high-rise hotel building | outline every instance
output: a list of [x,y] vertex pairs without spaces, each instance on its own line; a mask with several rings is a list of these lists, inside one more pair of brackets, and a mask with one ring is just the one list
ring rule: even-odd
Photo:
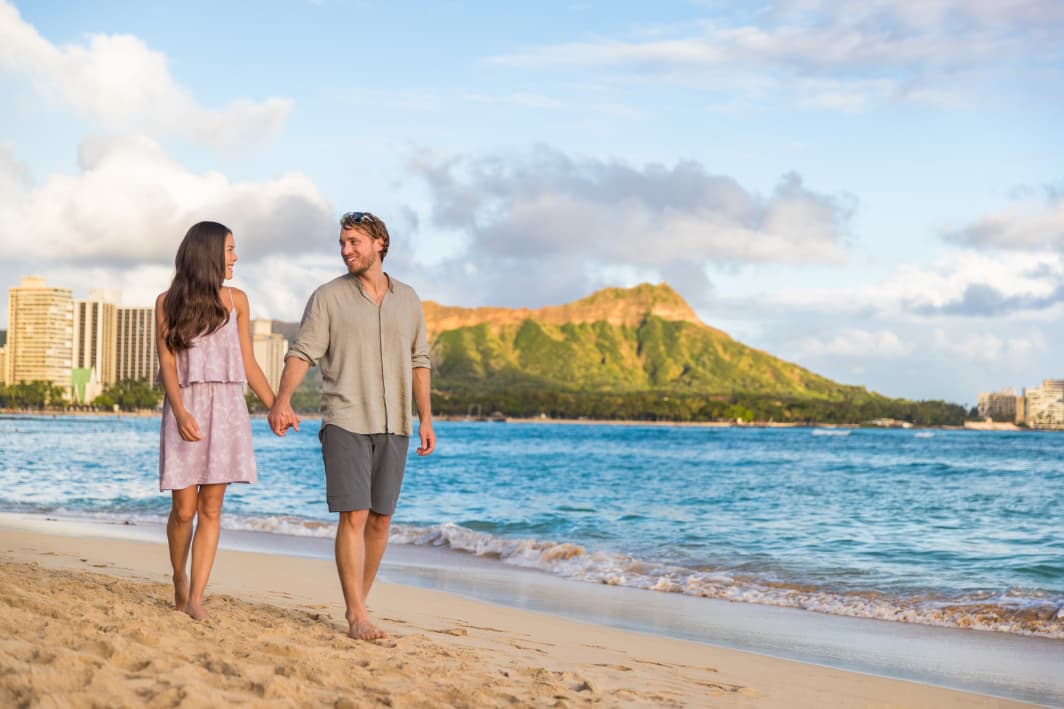
[[22,277],[20,286],[10,287],[8,295],[8,329],[6,349],[5,380],[8,384],[36,381],[45,381],[70,391],[73,356],[72,348],[74,323],[72,289],[47,286],[43,277]]
[[115,349],[117,321],[117,308],[114,303],[115,297],[105,291],[91,290],[87,300],[74,300],[73,337],[73,369],[94,369],[98,383],[105,388],[116,382],[116,354]]
[[1025,390],[1027,424],[1032,428],[1064,429],[1064,380],[1052,380],[1048,379],[1043,381],[1042,386],[1029,388]]
[[118,381],[131,380],[154,382],[158,369],[158,358],[156,348],[156,323],[153,307],[118,307],[117,312],[116,349],[116,377]]
[[277,392],[284,366],[284,357],[288,349],[288,340],[279,333],[272,332],[272,321],[263,319],[253,319],[251,325],[254,357],[262,370],[272,390]]

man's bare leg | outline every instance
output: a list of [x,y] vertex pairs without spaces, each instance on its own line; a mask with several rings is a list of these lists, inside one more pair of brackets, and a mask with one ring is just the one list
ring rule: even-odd
[[365,535],[367,519],[369,514],[368,509],[346,512],[340,512],[336,536],[335,549],[336,561],[346,606],[346,619],[349,624],[349,636],[356,639],[369,640],[382,638],[387,635],[370,621],[365,604],[364,584],[366,561],[366,544]]
[[197,503],[197,521],[191,549],[191,578],[188,601],[183,611],[196,620],[204,620],[209,616],[203,605],[203,596],[216,554],[220,533],[220,517],[227,483],[200,485]]
[[388,542],[389,529],[392,516],[379,514],[370,510],[367,521],[364,534],[365,544],[365,559],[363,581],[363,597],[367,599],[376,576],[385,550]]
[[185,489],[172,491],[172,505],[167,524],[167,535],[169,550],[173,571],[174,595],[175,610],[183,611],[187,605],[189,593],[189,582],[187,572],[188,559],[193,535],[193,523],[196,511],[197,486],[193,485]]

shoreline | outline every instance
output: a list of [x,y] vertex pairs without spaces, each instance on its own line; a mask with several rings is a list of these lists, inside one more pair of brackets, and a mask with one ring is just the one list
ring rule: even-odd
[[[475,704],[604,703],[612,706],[637,705],[694,706],[711,700],[718,706],[799,707],[828,706],[989,707],[1026,706],[1018,701],[804,663],[716,646],[570,620],[551,613],[510,608],[441,591],[380,581],[369,600],[372,611],[392,637],[385,641],[364,644],[344,638],[340,594],[332,560],[220,549],[208,594],[213,619],[199,624],[166,608],[169,570],[164,543],[105,539],[72,531],[67,535],[20,529],[5,518],[0,526],[0,557],[7,643],[0,647],[0,664],[16,671],[0,674],[0,696],[64,702],[138,703],[151,692],[225,691],[229,700],[333,704],[346,696],[357,703],[384,696],[395,706],[450,704],[461,699]],[[69,658],[73,652],[96,670],[76,673],[82,682],[41,658],[27,667],[19,657]],[[167,670],[183,658],[191,663],[178,677]],[[312,658],[316,673],[301,676],[301,667]]]
[[[644,591],[591,584],[577,585],[537,571],[501,567],[491,561],[430,548],[392,545],[385,557],[380,576],[383,593],[375,586],[370,606],[378,613],[380,600],[400,591],[421,599],[411,607],[387,610],[389,618],[467,603],[484,607],[471,626],[498,626],[498,617],[533,615],[540,619],[531,623],[538,628],[543,619],[635,636],[633,648],[642,649],[647,638],[701,648],[698,652],[737,653],[780,663],[804,676],[807,671],[823,670],[861,678],[890,678],[903,684],[1054,705],[1064,704],[1064,683],[1052,668],[1064,658],[1064,642],[991,632],[918,626],[881,620],[846,618],[799,610],[657,594],[648,599]],[[293,537],[285,540],[266,533],[224,531],[210,591],[270,602],[293,595],[287,582],[301,575],[306,564],[317,564],[315,592],[333,606],[334,625],[342,620],[342,607],[331,554],[331,539]],[[162,530],[143,525],[102,524],[35,516],[0,514],[0,560],[9,561],[13,538],[28,538],[37,552],[23,560],[49,565],[63,559],[77,567],[127,568],[128,545],[142,549],[136,554],[153,569],[152,579],[166,581],[168,568]],[[251,583],[239,574],[234,578],[224,559],[233,556],[265,566],[266,578]],[[446,598],[428,601],[421,594],[440,594]],[[787,701],[763,706],[807,706]],[[952,706],[933,702],[903,706]],[[103,559],[93,563],[71,559],[92,559],[92,553]],[[983,706],[965,701],[955,706]],[[867,696],[862,703],[879,706]]]
[[[1039,432],[1063,432],[1064,428],[1032,428],[1009,423],[991,423],[975,421],[967,421],[962,425],[930,424],[881,425],[864,422],[852,423],[785,422],[765,421],[740,422],[736,421],[687,421],[619,419],[559,418],[527,417],[475,418],[458,415],[434,415],[434,421],[441,422],[583,425],[634,426],[710,428],[753,428],[786,429],[796,428],[862,430],[911,430]],[[161,410],[146,410],[110,412],[106,411],[75,411],[61,410],[49,411],[0,409],[0,418],[17,418],[30,417],[37,418],[82,417],[121,418],[127,417],[148,418],[161,416]],[[321,420],[320,412],[298,413],[302,420]],[[266,416],[265,412],[250,412],[251,419],[262,419]]]

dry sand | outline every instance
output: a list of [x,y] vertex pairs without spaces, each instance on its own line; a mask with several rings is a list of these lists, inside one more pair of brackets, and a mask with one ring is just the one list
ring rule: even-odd
[[523,706],[862,707],[1016,707],[1028,705],[919,684],[864,675],[694,643],[568,621],[548,615],[502,607],[429,590],[379,583],[371,594],[371,611],[391,635],[386,641],[362,642],[347,639],[334,566],[329,561],[221,550],[206,603],[212,619],[200,623],[172,610],[165,545],[0,528],[0,706],[244,706],[352,707]]

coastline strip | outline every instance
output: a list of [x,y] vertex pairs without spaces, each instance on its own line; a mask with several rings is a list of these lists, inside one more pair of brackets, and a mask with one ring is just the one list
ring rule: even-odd
[[423,706],[461,701],[477,704],[605,703],[612,706],[695,706],[712,701],[715,706],[800,707],[834,706],[907,707],[1019,707],[1022,703],[898,680],[870,676],[695,643],[565,620],[547,614],[517,610],[430,590],[381,583],[371,598],[371,610],[392,636],[386,641],[362,644],[344,637],[335,569],[328,560],[220,550],[208,601],[214,619],[198,624],[168,608],[168,566],[164,544],[55,535],[0,527],[0,638],[0,702],[129,704],[212,696],[239,702],[353,705],[387,699],[393,706]]

